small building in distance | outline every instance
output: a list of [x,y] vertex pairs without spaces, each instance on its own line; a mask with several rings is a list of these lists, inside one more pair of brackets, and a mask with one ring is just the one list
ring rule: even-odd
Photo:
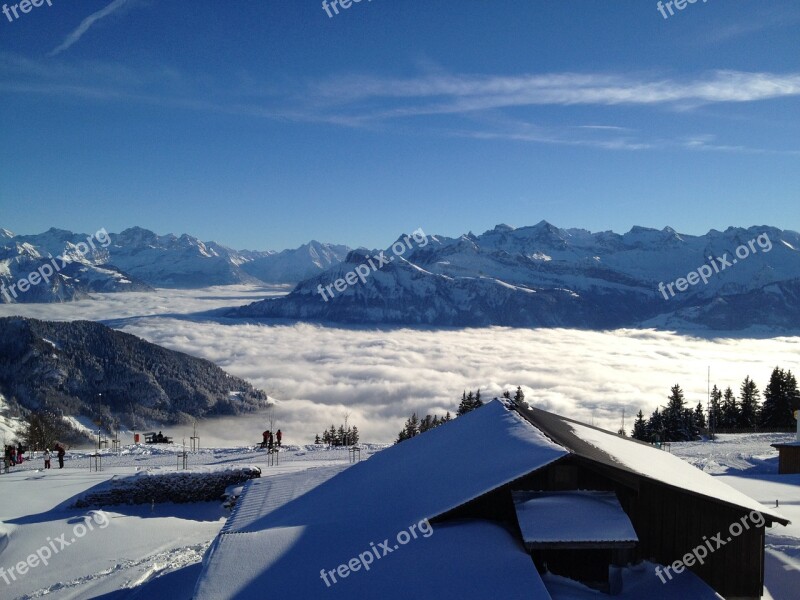
[[800,474],[800,411],[794,411],[794,417],[797,421],[797,432],[795,442],[772,444],[773,447],[779,450],[779,474]]

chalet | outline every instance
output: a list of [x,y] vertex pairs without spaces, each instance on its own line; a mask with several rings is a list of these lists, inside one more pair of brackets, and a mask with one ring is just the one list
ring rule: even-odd
[[[548,412],[496,400],[446,425],[389,448],[349,468],[324,468],[250,481],[229,520],[207,553],[194,595],[196,600],[279,597],[285,600],[316,598],[485,598],[553,600],[610,596],[618,598],[691,598],[695,600],[760,598],[763,592],[765,527],[789,522],[780,515],[669,453]],[[701,564],[688,560],[665,578],[657,574],[722,532],[725,543],[707,553]],[[733,523],[744,523],[748,524],[727,539]]]

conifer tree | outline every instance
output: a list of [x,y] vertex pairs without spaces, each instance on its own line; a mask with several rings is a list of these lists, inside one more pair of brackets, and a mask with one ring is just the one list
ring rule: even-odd
[[706,429],[707,425],[706,420],[705,413],[701,402],[698,402],[693,415],[693,419],[695,427],[699,432]]
[[739,407],[736,401],[736,398],[731,388],[729,387],[725,390],[721,408],[721,422],[720,426],[724,428],[737,428],[739,421]]
[[638,440],[645,441],[649,441],[649,438],[647,430],[647,424],[644,418],[642,410],[639,410],[635,420],[632,435],[633,438]]
[[708,427],[713,430],[715,430],[720,427],[723,420],[722,417],[722,392],[715,384],[711,392],[710,404],[711,402],[710,411],[708,417]]
[[525,398],[524,392],[522,391],[521,386],[518,386],[514,396],[514,401],[516,404],[520,404],[524,402]]
[[692,409],[686,408],[684,411],[684,419],[685,433],[686,437],[677,441],[690,441],[699,438],[700,430],[697,425],[695,413]]
[[461,401],[457,410],[457,416],[462,416],[483,405],[480,390],[478,390],[476,395],[470,390],[469,394],[465,391],[462,395]]
[[398,436],[397,443],[401,442],[405,440],[410,439],[414,437],[420,433],[419,428],[419,420],[415,412],[407,421],[403,429]]
[[659,441],[663,442],[665,435],[665,421],[664,417],[660,412],[658,408],[656,408],[649,418],[647,425],[647,439],[652,442]]
[[676,384],[672,387],[667,406],[664,412],[664,437],[662,441],[685,441],[690,439],[689,423],[687,421],[685,411],[685,400],[683,392],[680,386]]
[[754,381],[747,376],[742,384],[740,391],[740,407],[738,427],[749,429],[755,428],[758,422],[758,418],[760,397],[760,393]]
[[797,394],[797,383],[791,371],[787,372],[777,367],[773,370],[769,383],[764,392],[764,401],[761,412],[760,419],[761,425],[765,427],[784,428],[790,428],[794,427],[793,411],[797,409],[795,405]]

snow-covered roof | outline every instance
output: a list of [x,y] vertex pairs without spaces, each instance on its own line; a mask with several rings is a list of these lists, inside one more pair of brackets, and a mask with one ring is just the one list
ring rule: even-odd
[[[390,527],[372,532],[357,545],[350,543],[354,536],[332,523],[271,529],[263,535],[249,534],[223,535],[215,553],[208,559],[194,596],[196,600],[216,599],[281,598],[292,600],[319,598],[402,600],[412,598],[488,598],[546,600],[551,599],[530,557],[512,534],[499,525],[485,521],[466,521],[438,525],[428,538],[419,537],[400,547],[372,562],[368,571],[361,566],[341,578],[336,568],[371,550],[370,541],[377,547],[386,536],[395,537]],[[319,572],[323,569],[334,572],[333,576],[326,573],[327,583]]]
[[649,479],[730,505],[758,512],[767,517],[784,524],[790,523],[781,513],[765,506],[676,456],[647,444],[638,442],[601,429],[534,408],[518,408],[519,412],[523,415],[537,428],[578,456],[609,466],[621,469]]
[[526,547],[530,549],[556,546],[560,545],[564,547],[587,546],[591,544],[605,544],[609,546],[632,545],[638,542],[638,537],[630,520],[614,492],[590,491],[531,492],[517,491],[512,493],[518,521]]
[[221,533],[237,533],[257,531],[261,520],[274,511],[318,486],[345,469],[346,465],[314,468],[303,471],[275,476],[269,475],[251,480],[240,497],[230,517],[223,528]]
[[[250,484],[239,504],[236,523],[218,536],[207,556],[194,596],[196,600],[262,598],[266,595],[287,598],[406,598],[411,585],[430,598],[430,589],[462,590],[465,598],[477,589],[484,589],[495,597],[520,597],[519,586],[526,586],[528,598],[549,598],[541,585],[541,594],[536,594],[538,575],[521,545],[496,524],[437,525],[431,537],[415,539],[375,564],[369,572],[359,572],[327,588],[319,571],[334,569],[385,540],[394,541],[399,533],[541,468],[567,455],[567,451],[499,402],[494,402],[438,428],[389,448],[349,468],[281,506],[269,505],[267,514],[255,519],[242,516],[248,509],[250,489],[266,484]],[[294,480],[290,485],[303,490],[307,487]],[[281,483],[275,478],[274,489]]]

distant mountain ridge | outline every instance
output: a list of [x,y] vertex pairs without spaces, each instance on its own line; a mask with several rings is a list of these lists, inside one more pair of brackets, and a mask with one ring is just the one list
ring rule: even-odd
[[[189,235],[160,235],[139,227],[133,227],[116,234],[103,232],[103,243],[88,247],[84,242],[93,237],[54,228],[38,235],[16,235],[5,229],[0,230],[0,284],[5,292],[0,291],[0,303],[28,302],[64,302],[83,298],[92,292],[148,291],[155,287],[192,289],[219,285],[277,283],[296,283],[343,261],[350,249],[346,246],[313,241],[294,250],[274,251],[237,251],[213,242],[203,242]],[[64,269],[20,294],[16,288],[17,283],[45,266],[53,257],[65,257]],[[87,252],[77,251],[87,248]]]
[[0,393],[8,402],[29,410],[46,408],[71,416],[83,415],[107,425],[116,418],[129,427],[140,427],[156,422],[165,424],[187,422],[191,419],[214,415],[235,415],[266,407],[267,395],[245,381],[230,375],[209,361],[166,349],[94,322],[57,323],[17,317],[0,318]]
[[[480,235],[469,233],[456,238],[432,236],[372,274],[325,302],[319,291],[352,271],[367,258],[360,252],[352,252],[347,261],[301,283],[287,296],[257,302],[233,311],[231,316],[249,318],[279,318],[361,324],[456,326],[575,327],[595,329],[648,326],[697,325],[714,329],[739,329],[757,325],[772,328],[800,328],[800,234],[771,227],[729,228],[723,232],[712,230],[701,236],[683,235],[668,227],[662,230],[635,227],[625,234],[558,228],[544,221],[534,226],[517,228],[502,224]],[[711,274],[706,283],[691,285],[681,292],[674,283],[706,265]],[[714,273],[709,257],[724,258],[733,264]],[[734,254],[742,246],[747,247],[748,257],[738,260]]]

